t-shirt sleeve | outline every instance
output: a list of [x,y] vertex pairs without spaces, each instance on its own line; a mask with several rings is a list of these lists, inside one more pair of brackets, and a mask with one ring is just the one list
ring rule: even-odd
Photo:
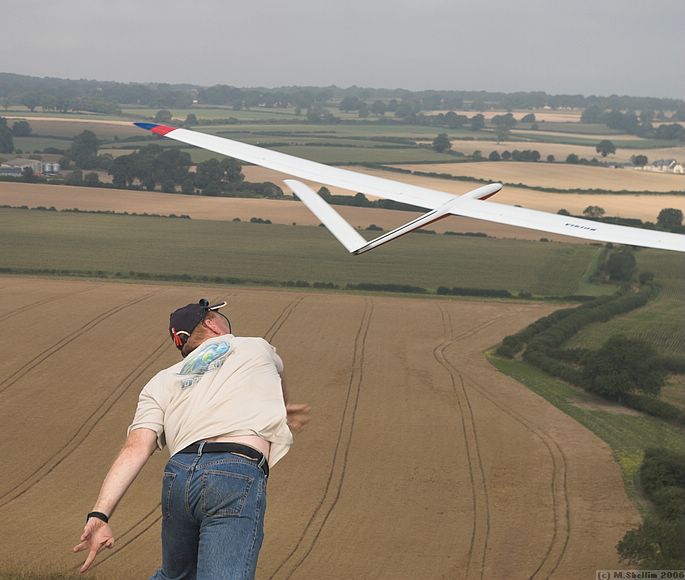
[[160,450],[166,445],[164,433],[164,412],[160,404],[150,392],[148,388],[149,384],[141,391],[139,398],[134,418],[132,423],[128,428],[127,435],[136,429],[145,428],[155,431],[157,435],[157,445]]
[[279,375],[282,375],[284,370],[283,362],[280,356],[277,354],[276,349],[273,345],[269,344],[270,352]]

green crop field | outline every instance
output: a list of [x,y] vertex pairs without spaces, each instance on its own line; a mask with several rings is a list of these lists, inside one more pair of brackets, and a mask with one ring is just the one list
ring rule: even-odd
[[642,308],[604,323],[593,324],[582,331],[567,343],[569,347],[581,346],[594,348],[601,344],[614,334],[623,334],[648,341],[662,353],[685,354],[685,257],[680,253],[645,249],[637,252],[638,267],[641,272],[649,271],[654,273],[656,282],[662,287],[658,297]]
[[68,138],[59,139],[47,137],[30,136],[28,137],[15,137],[13,138],[15,149],[21,149],[24,154],[36,152],[41,152],[46,148],[51,147],[66,150],[70,148],[72,143],[72,140]]
[[[537,123],[539,131],[561,132],[564,133],[594,135],[607,135],[614,134],[618,136],[625,134],[618,130],[613,129],[601,124],[597,124],[574,122],[565,122],[541,121]],[[516,127],[518,129],[530,129],[530,123],[524,124],[519,123]]]
[[405,284],[434,289],[440,286],[505,289],[515,292],[527,290],[537,295],[563,295],[575,293],[585,270],[600,249],[584,245],[417,234],[411,234],[385,247],[361,256],[350,256],[324,228],[127,216],[80,214],[0,208],[0,268],[33,270],[54,269],[101,272],[103,276],[132,272],[220,276],[256,281],[279,281],[298,280],[332,282],[340,285],[363,282]]
[[[600,139],[592,136],[568,133],[564,136],[547,134],[543,131],[530,131],[530,132],[514,130],[512,133],[512,141],[516,139],[524,141],[543,143],[554,143],[572,145],[590,146],[598,143]],[[650,149],[674,147],[678,147],[682,144],[678,141],[650,139],[643,139],[632,136],[621,136],[611,137],[611,141],[615,144],[617,148],[628,149]]]

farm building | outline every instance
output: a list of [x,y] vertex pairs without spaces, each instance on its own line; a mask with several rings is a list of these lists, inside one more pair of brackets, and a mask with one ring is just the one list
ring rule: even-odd
[[651,165],[650,170],[655,171],[669,172],[673,173],[684,174],[685,172],[685,167],[675,159],[663,159],[654,161]]
[[43,163],[39,160],[18,158],[16,159],[10,160],[0,165],[0,175],[7,176],[22,176],[22,171],[26,168],[31,168],[35,175],[41,175],[43,172]]

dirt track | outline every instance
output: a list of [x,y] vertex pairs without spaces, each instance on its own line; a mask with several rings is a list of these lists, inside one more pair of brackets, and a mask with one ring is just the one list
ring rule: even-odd
[[[160,368],[178,360],[163,326],[171,308],[201,296],[227,299],[236,332],[264,336],[276,345],[286,362],[291,399],[312,403],[315,418],[270,478],[266,536],[258,578],[408,578],[593,578],[595,569],[617,567],[614,545],[639,518],[624,494],[620,471],[606,446],[581,426],[517,383],[495,372],[481,353],[509,333],[550,311],[548,305],[374,297],[258,290],[145,285],[0,277],[0,320],[11,341],[5,346],[0,379],[3,478],[0,482],[0,568],[71,570],[79,560],[67,551],[74,544],[104,474],[123,437],[142,384]],[[160,474],[166,454],[155,455],[112,518],[118,546],[100,557],[96,577],[143,578],[159,561],[159,512]]]

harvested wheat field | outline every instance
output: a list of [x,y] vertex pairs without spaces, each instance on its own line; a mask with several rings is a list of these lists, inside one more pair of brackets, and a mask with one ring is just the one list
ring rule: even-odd
[[[661,195],[618,194],[556,193],[543,192],[510,186],[506,186],[490,201],[511,205],[518,205],[532,209],[555,213],[562,207],[579,216],[588,205],[597,205],[605,209],[606,215],[640,219],[655,222],[660,210],[667,207],[679,208],[685,212],[685,196],[665,194]],[[378,169],[356,167],[355,170],[373,175],[394,179],[415,185],[419,185],[460,195],[476,187],[480,184],[467,182],[405,174],[398,174]],[[566,238],[569,242],[572,238]]]
[[637,170],[563,164],[512,162],[478,162],[476,163],[430,164],[414,164],[397,166],[412,171],[441,173],[459,176],[465,176],[509,183],[518,183],[530,186],[570,190],[577,189],[598,189],[610,191],[635,191],[666,192],[677,191],[685,193],[685,175]]
[[[549,154],[553,155],[557,161],[563,161],[572,153],[589,160],[595,157],[600,159],[600,155],[596,152],[595,144],[582,145],[574,144],[552,143],[537,141],[508,141],[498,142],[494,140],[460,140],[452,139],[452,149],[470,156],[477,150],[486,158],[492,150],[501,153],[505,151],[522,150],[537,150],[540,154],[542,159],[546,159]],[[632,156],[642,154],[647,156],[650,162],[660,159],[674,158],[680,161],[685,160],[685,147],[681,146],[655,149],[656,148],[621,148],[620,143],[616,142],[616,154],[607,157],[605,161],[612,162],[629,163]]]
[[[592,578],[596,569],[618,568],[614,545],[640,518],[625,495],[621,473],[607,446],[576,422],[488,364],[481,353],[503,337],[553,309],[548,305],[308,293],[0,277],[0,319],[9,342],[4,347],[0,380],[3,477],[0,483],[0,576],[8,570],[74,571],[83,557],[71,554],[106,470],[122,442],[142,385],[159,369],[175,362],[178,356],[164,329],[169,311],[196,298],[227,299],[236,334],[266,336],[284,357],[292,400],[310,402],[314,417],[287,457],[274,468],[269,483],[266,535],[257,577],[271,579]],[[91,577],[131,579],[149,576],[159,562],[161,474],[166,453],[156,453],[111,519],[117,540],[115,548],[100,555]]]
[[[58,209],[78,208],[84,210],[142,213],[188,215],[194,219],[218,220],[227,221],[237,218],[247,222],[253,217],[268,219],[274,223],[316,226],[320,222],[300,201],[236,198],[222,198],[203,196],[192,196],[113,189],[0,182],[0,205],[39,207],[54,207]],[[447,231],[470,232],[481,232],[493,237],[537,240],[541,237],[569,243],[588,243],[584,240],[504,225],[454,216],[431,224],[430,228],[439,233]],[[387,231],[421,215],[413,212],[343,206],[336,206],[336,210],[354,226],[363,229],[374,223]]]
[[[579,122],[582,114],[582,110],[572,110],[526,109],[527,110],[513,111],[514,118],[518,120],[531,113],[535,114],[536,122]],[[488,120],[498,115],[503,115],[512,111],[489,111],[481,111],[480,113]],[[463,111],[455,111],[457,114],[464,115],[470,118],[477,114],[473,111],[461,110]],[[435,111],[435,113],[441,112],[446,113],[449,111]]]

